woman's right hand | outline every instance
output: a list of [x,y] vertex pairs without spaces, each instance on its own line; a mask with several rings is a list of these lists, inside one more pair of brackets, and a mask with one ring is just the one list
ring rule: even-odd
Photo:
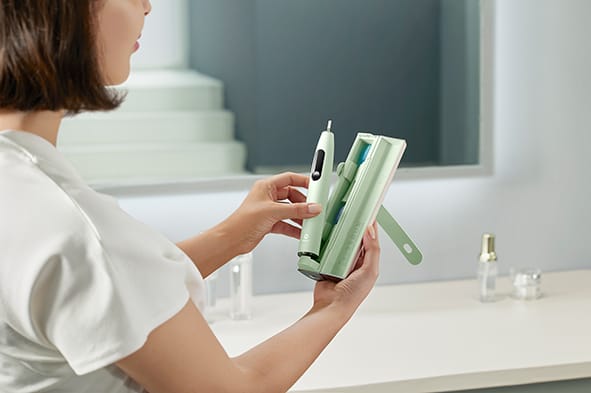
[[[193,391],[197,385],[201,391],[248,392],[285,392],[296,382],[352,315],[373,287],[378,276],[379,242],[369,234],[369,229],[363,239],[364,254],[358,259],[356,269],[345,279],[337,283],[326,281],[317,283],[314,293],[315,302],[312,310],[291,326],[241,355],[234,358],[230,358],[193,302],[189,299],[182,310],[153,330],[140,349],[117,362],[117,366],[147,390],[154,393],[161,392],[171,393]],[[377,234],[375,222],[371,230]]]
[[318,282],[315,287],[314,294],[314,308],[322,308],[327,306],[339,308],[342,312],[346,313],[347,317],[351,316],[367,296],[375,284],[379,273],[379,267],[380,247],[377,235],[377,225],[375,221],[367,230],[364,235],[361,249],[361,253],[354,269],[348,277],[337,283],[327,280]]

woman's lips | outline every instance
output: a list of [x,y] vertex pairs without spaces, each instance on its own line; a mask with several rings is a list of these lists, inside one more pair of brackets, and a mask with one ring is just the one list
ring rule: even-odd
[[142,35],[141,32],[137,39],[138,41],[137,40],[134,46],[134,52],[138,50],[140,46],[139,41],[140,37],[141,38]]

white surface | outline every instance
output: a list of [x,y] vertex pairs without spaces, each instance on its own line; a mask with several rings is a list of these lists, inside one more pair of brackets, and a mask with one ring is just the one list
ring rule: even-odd
[[217,80],[191,70],[134,70],[127,81],[117,88],[127,92],[126,99],[117,111],[147,112],[152,111],[198,111],[219,110],[223,109],[223,84]]
[[198,87],[216,87],[221,89],[224,85],[221,81],[190,69],[155,69],[153,70],[133,70],[128,78],[121,86],[125,88],[136,88],[142,90],[154,88],[170,87],[174,88],[187,86]]
[[187,68],[189,61],[189,21],[187,17],[189,5],[188,0],[151,0],[152,8],[151,14],[146,18],[140,42],[141,48],[132,58],[132,67],[136,69],[159,68]]
[[134,144],[140,142],[179,143],[216,142],[234,140],[234,117],[233,113],[223,110],[212,111],[142,112],[138,113],[130,112],[105,112],[84,113],[72,118],[65,118],[61,125],[58,142],[60,147],[84,144]]
[[87,145],[73,146],[60,148],[69,161],[74,165],[83,178],[92,184],[96,182],[108,182],[114,179],[124,180],[129,179],[136,180],[140,179],[147,183],[160,181],[171,177],[182,178],[225,176],[244,173],[244,164],[246,160],[246,149],[244,144],[236,141],[223,142],[162,144],[164,143],[138,143],[131,145]]
[[[519,301],[506,296],[512,290],[506,277],[499,282],[501,299],[494,303],[479,303],[476,279],[471,280],[376,287],[356,314],[294,387],[293,391],[319,391],[331,388],[358,387],[368,385],[365,391],[396,391],[413,392],[438,391],[531,383],[591,376],[591,307],[591,270],[542,274],[543,298],[532,301]],[[254,297],[254,320],[236,322],[220,318],[212,324],[212,328],[230,355],[238,355],[293,323],[305,313],[311,304],[312,294],[308,292]]]

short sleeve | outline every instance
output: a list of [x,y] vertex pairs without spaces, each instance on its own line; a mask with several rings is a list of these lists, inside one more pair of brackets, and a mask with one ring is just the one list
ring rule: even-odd
[[200,276],[192,261],[168,239],[127,215],[109,198],[92,193],[72,201],[75,211],[68,221],[68,228],[60,228],[61,236],[50,237],[47,241],[55,243],[40,248],[56,250],[49,254],[39,270],[31,290],[29,306],[32,324],[39,337],[58,350],[78,375],[86,374],[113,363],[141,348],[151,331],[176,314],[192,296],[191,289],[198,289]]
[[[77,375],[87,374],[112,364],[141,348],[152,331],[177,313],[191,299],[197,307],[203,308],[203,279],[193,262],[174,244],[161,234],[124,212],[115,198],[96,192],[85,184],[72,166],[54,146],[42,137],[23,131],[1,131],[0,136],[0,316],[0,327],[8,326],[18,340],[16,361],[23,359],[21,367],[43,374],[28,361],[62,366],[65,361]],[[0,347],[8,339],[0,334]]]

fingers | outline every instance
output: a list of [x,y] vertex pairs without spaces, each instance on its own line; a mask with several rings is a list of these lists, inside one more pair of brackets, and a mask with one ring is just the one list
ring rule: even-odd
[[282,221],[278,221],[271,229],[271,233],[283,235],[297,239],[299,239],[301,235],[301,229]]
[[363,238],[363,247],[365,251],[364,259],[363,264],[360,269],[368,270],[372,273],[377,277],[379,273],[379,266],[380,248],[378,236],[378,232],[377,223],[375,222],[369,226]]
[[308,188],[309,181],[309,177],[307,175],[299,174],[291,172],[287,172],[273,176],[268,179],[277,189],[281,189],[290,186]]
[[[278,199],[282,200],[286,199],[293,203],[305,203],[307,199],[305,195],[298,190],[292,187],[288,186],[283,189],[278,191],[277,195]],[[283,217],[283,219],[287,219],[287,218],[301,226],[303,222],[302,218],[307,218],[312,217],[318,214],[322,210],[320,209],[318,213],[310,213],[309,208],[307,212],[313,215],[300,218],[296,217]],[[296,213],[298,211],[296,207]]]
[[295,187],[308,187],[309,180],[308,176],[291,172],[286,172],[269,178],[261,185],[265,184],[275,190],[273,193],[273,198],[277,202],[288,199],[291,203],[275,203],[273,207],[275,218],[279,220],[290,219],[301,225],[303,219],[311,218],[316,216],[322,211],[322,207],[317,204],[307,204],[305,195]]
[[288,186],[281,189],[277,190],[277,200],[283,200],[287,199],[294,203],[306,202],[307,197],[301,192],[297,189],[293,187]]
[[288,219],[284,219],[290,221],[299,225],[299,227],[302,227],[303,223],[303,220],[302,219],[290,218]]
[[354,272],[358,275],[368,273],[375,277],[377,277],[379,273],[379,267],[380,247],[378,237],[377,225],[375,222],[368,227],[363,237],[362,249]]
[[296,203],[292,204],[286,203],[276,203],[273,207],[274,211],[274,215],[277,219],[281,220],[285,219],[298,220],[310,218],[317,216],[322,210],[322,206],[318,204]]

